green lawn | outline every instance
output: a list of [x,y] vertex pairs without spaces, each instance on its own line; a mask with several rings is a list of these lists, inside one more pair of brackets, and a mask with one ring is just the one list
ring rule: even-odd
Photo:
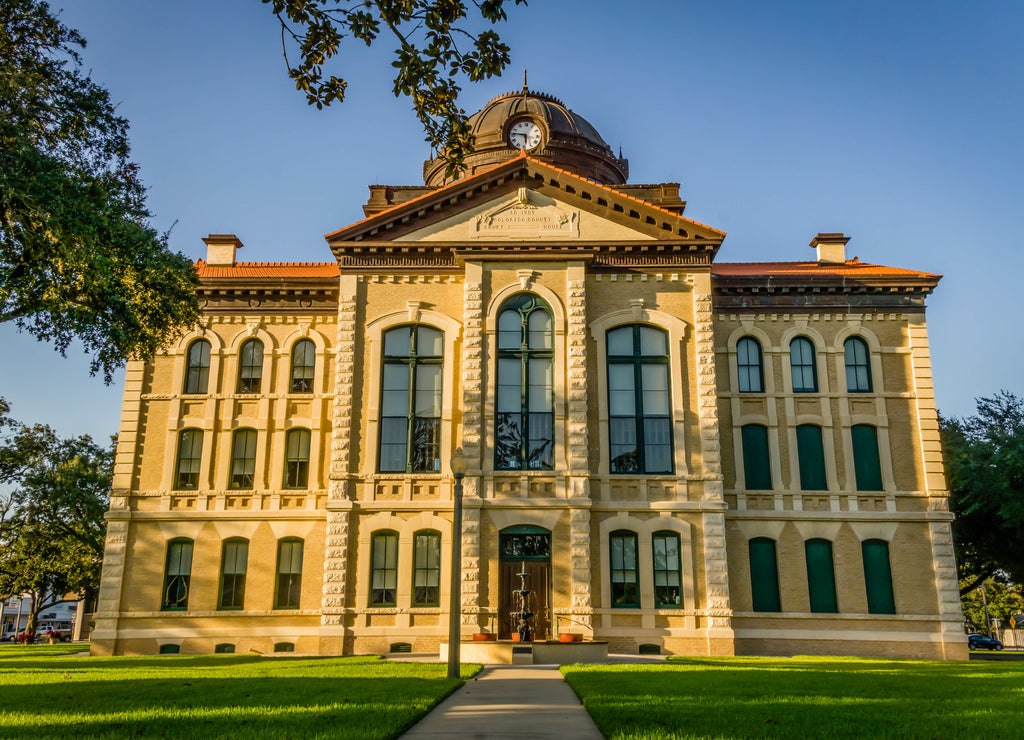
[[[0,648],[0,736],[7,738],[111,738],[138,737],[173,738],[393,738],[401,733],[462,682],[447,679],[444,664],[394,663],[375,658],[265,658],[239,655],[94,658],[54,654],[68,645]],[[463,666],[462,674],[465,679],[478,672],[479,666]]]
[[920,738],[930,740],[960,738],[1024,738],[1024,662],[941,662],[799,657],[795,658],[676,658],[664,664],[565,666],[561,670],[605,736],[614,739],[716,738]]

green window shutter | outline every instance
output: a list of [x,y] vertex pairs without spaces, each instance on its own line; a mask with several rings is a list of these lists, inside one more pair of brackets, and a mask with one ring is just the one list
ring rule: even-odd
[[856,482],[857,491],[879,491],[883,490],[877,433],[876,427],[868,425],[854,425],[851,430]]
[[775,540],[768,538],[754,538],[749,541],[749,554],[752,600],[752,607],[754,611],[763,612],[781,612]]
[[869,613],[876,614],[896,614],[888,543],[884,540],[870,539],[862,542],[862,550],[868,606]]
[[805,542],[805,549],[811,612],[822,613],[838,613],[836,589],[833,562],[832,543],[824,539],[812,539]]
[[800,486],[802,490],[827,490],[827,485],[821,427],[814,425],[799,425],[796,430],[800,477]]
[[767,428],[761,425],[744,425],[742,429],[742,438],[745,486],[749,490],[771,490],[772,484],[768,444],[768,437]]

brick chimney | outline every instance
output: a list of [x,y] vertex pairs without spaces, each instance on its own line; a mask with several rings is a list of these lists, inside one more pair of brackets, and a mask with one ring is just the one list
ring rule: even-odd
[[231,266],[235,265],[236,250],[244,246],[235,234],[211,234],[203,240],[207,247],[206,263],[211,266]]
[[816,249],[817,260],[818,264],[844,264],[846,260],[845,247],[850,238],[840,233],[818,233],[808,245]]

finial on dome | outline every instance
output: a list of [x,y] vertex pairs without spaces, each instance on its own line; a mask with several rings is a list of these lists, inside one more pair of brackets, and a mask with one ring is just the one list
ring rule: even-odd
[[527,71],[528,70],[524,69],[523,86],[524,92],[528,90],[527,79]]

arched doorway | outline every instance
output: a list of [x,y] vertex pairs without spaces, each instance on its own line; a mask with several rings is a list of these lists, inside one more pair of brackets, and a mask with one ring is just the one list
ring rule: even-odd
[[551,531],[538,526],[528,525],[516,525],[502,530],[499,534],[499,580],[498,633],[499,639],[510,639],[512,628],[510,614],[515,608],[512,590],[519,588],[520,580],[518,574],[524,564],[527,574],[527,587],[532,589],[533,640],[546,640],[550,632],[551,555]]

